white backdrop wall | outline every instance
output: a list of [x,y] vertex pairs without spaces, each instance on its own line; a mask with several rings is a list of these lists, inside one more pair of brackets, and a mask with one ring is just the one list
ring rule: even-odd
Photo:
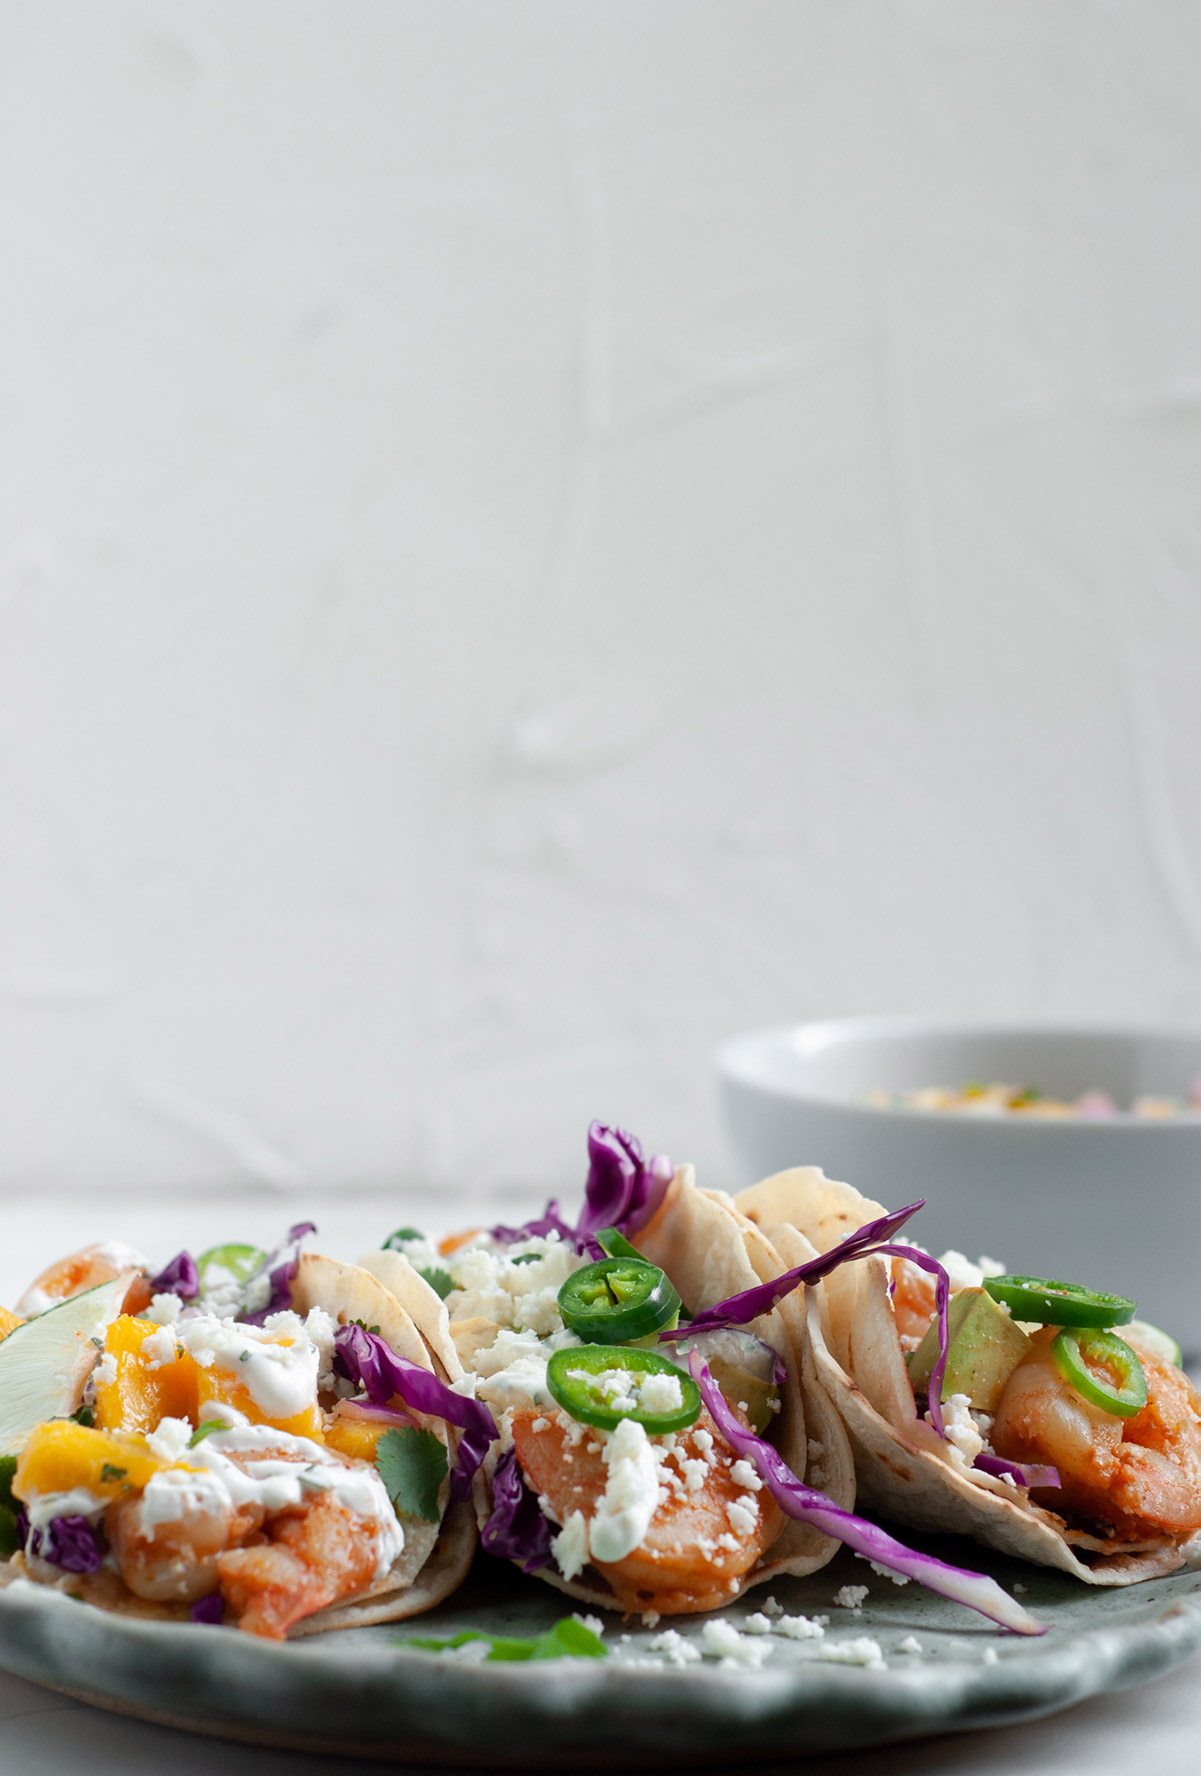
[[1189,0],[727,0],[6,1],[0,28],[0,1186],[495,1187],[498,1200],[580,1180],[586,1120],[611,1117],[728,1181],[708,1059],[719,1036],[756,1022],[875,1009],[1193,1017],[1201,1012],[1201,7]]

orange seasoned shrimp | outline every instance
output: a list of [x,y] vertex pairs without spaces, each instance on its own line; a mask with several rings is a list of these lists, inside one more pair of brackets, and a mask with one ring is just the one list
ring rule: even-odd
[[936,1311],[936,1287],[935,1278],[904,1258],[894,1257],[891,1266],[892,1302],[894,1314],[903,1349],[907,1351],[917,1348],[934,1318]]
[[264,1514],[260,1506],[233,1511],[222,1489],[210,1486],[207,1475],[177,1471],[180,1515],[165,1520],[157,1518],[142,1493],[115,1501],[105,1513],[105,1530],[123,1582],[139,1597],[159,1601],[192,1603],[216,1590],[218,1582],[217,1555],[238,1545],[261,1526]]
[[1011,1376],[1001,1400],[989,1439],[997,1454],[1012,1460],[1051,1464],[1059,1470],[1061,1489],[1034,1491],[1035,1501],[1055,1510],[1068,1510],[1112,1527],[1126,1540],[1141,1540],[1166,1534],[1185,1535],[1201,1527],[1201,1398],[1181,1370],[1139,1347],[1138,1353],[1147,1379],[1148,1403],[1137,1415],[1124,1420],[1085,1401],[1060,1372],[1049,1350],[1056,1328],[1044,1328],[1033,1336],[1033,1347]]
[[[34,1315],[61,1301],[115,1279],[126,1271],[143,1269],[143,1260],[132,1249],[111,1242],[90,1245],[51,1264],[32,1283],[18,1302],[16,1311],[20,1315]],[[125,1312],[136,1313],[150,1302],[151,1294],[144,1276],[138,1276],[133,1281],[125,1303]]]
[[[757,1506],[755,1527],[734,1529],[740,1511],[747,1508],[748,1488],[734,1479],[730,1470],[738,1458],[721,1436],[706,1410],[691,1428],[677,1434],[666,1464],[666,1486],[642,1544],[617,1563],[593,1562],[626,1610],[681,1614],[717,1608],[728,1602],[739,1578],[753,1567],[777,1536],[783,1523],[781,1511],[765,1488],[753,1494]],[[512,1432],[519,1462],[539,1495],[548,1500],[561,1524],[578,1510],[591,1520],[609,1477],[596,1436],[587,1431],[575,1442],[579,1427],[565,1415],[526,1410],[513,1414]]]
[[284,1639],[290,1626],[318,1610],[364,1589],[375,1576],[378,1548],[378,1525],[356,1514],[328,1493],[322,1492],[298,1506],[288,1507],[266,1525],[267,1540],[217,1555],[215,1563],[224,1600],[236,1617],[239,1629],[270,1638]]

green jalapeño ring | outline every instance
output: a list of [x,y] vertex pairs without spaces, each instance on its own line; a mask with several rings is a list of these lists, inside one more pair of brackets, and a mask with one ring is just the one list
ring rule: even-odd
[[[645,1348],[593,1344],[555,1351],[548,1362],[547,1385],[558,1404],[577,1421],[610,1432],[624,1419],[633,1419],[650,1435],[664,1435],[685,1429],[699,1418],[702,1404],[700,1390],[693,1378],[656,1352]],[[646,1377],[671,1376],[679,1383],[680,1405],[652,1408],[641,1405],[641,1385]]]
[[1064,1329],[1052,1342],[1051,1353],[1060,1373],[1087,1402],[1105,1412],[1121,1418],[1132,1418],[1145,1406],[1147,1399],[1146,1377],[1138,1356],[1130,1346],[1110,1331]]
[[571,1274],[558,1292],[558,1303],[564,1324],[586,1342],[617,1345],[643,1338],[677,1323],[681,1304],[680,1297],[663,1271],[641,1258],[621,1255],[598,1260]]
[[987,1293],[1009,1309],[1013,1319],[1030,1323],[1073,1327],[1104,1328],[1126,1324],[1133,1318],[1137,1304],[1130,1299],[1093,1290],[1068,1282],[1016,1275],[1001,1275],[986,1278],[983,1285]]

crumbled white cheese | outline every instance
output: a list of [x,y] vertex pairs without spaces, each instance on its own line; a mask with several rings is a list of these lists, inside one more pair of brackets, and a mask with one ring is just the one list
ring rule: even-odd
[[660,1615],[658,1611],[649,1610],[642,1613],[641,1619],[644,1627],[648,1629],[654,1629],[657,1625],[660,1619]]
[[923,1650],[920,1643],[915,1636],[911,1634],[905,1637],[898,1645],[896,1651],[901,1654],[921,1654]]
[[727,1504],[726,1514],[734,1530],[745,1537],[753,1534],[758,1525],[758,1511],[757,1502],[752,1495],[744,1495],[742,1499],[731,1501]]
[[868,1586],[843,1585],[835,1595],[833,1599],[834,1606],[851,1610],[856,1612],[861,1610],[863,1602],[868,1595],[869,1590]]
[[150,1305],[142,1310],[140,1317],[159,1325],[172,1325],[180,1318],[184,1305],[182,1299],[173,1292],[164,1292],[153,1295]]
[[709,1470],[709,1463],[703,1458],[685,1458],[681,1464],[684,1485],[689,1492],[699,1491],[704,1485],[706,1476]]
[[772,1632],[772,1623],[768,1616],[762,1613],[757,1612],[751,1614],[744,1618],[742,1626],[744,1632],[752,1634],[767,1634]]
[[603,1637],[607,1626],[602,1619],[595,1615],[581,1615],[577,1612],[573,1612],[573,1619],[598,1637]]
[[[795,1640],[822,1639],[829,1618],[823,1616],[807,1617],[801,1615],[793,1616],[785,1614],[776,1605],[774,1633]],[[767,1608],[766,1613],[772,1614],[771,1609]],[[769,1606],[775,1601],[769,1598]]]
[[140,1349],[142,1357],[151,1371],[176,1362],[178,1354],[178,1342],[174,1328],[169,1324],[163,1324],[153,1333],[146,1336],[142,1341]]
[[164,1463],[172,1464],[180,1460],[188,1449],[193,1432],[193,1428],[188,1420],[170,1417],[162,1418],[156,1429],[147,1435],[147,1444],[151,1454]]
[[[942,1402],[943,1435],[955,1465],[970,1469],[976,1457],[984,1448],[984,1439],[973,1421],[969,1395],[957,1392]],[[928,1410],[925,1416],[927,1424],[933,1422]]]
[[317,1390],[324,1394],[338,1392],[341,1379],[334,1370],[334,1360],[337,1347],[335,1341],[338,1328],[336,1321],[321,1306],[315,1306],[310,1309],[303,1322],[304,1332],[317,1350],[318,1356]]
[[606,1440],[601,1459],[609,1471],[606,1487],[590,1525],[589,1538],[592,1557],[605,1563],[621,1560],[642,1543],[661,1497],[655,1458],[645,1429],[638,1421],[623,1418]]
[[533,1237],[502,1248],[468,1246],[438,1262],[451,1274],[456,1287],[448,1299],[448,1311],[452,1321],[482,1316],[507,1329],[531,1331],[543,1337],[563,1327],[557,1296],[568,1276],[586,1261],[554,1233],[543,1237]]
[[778,1618],[784,1614],[783,1608],[773,1596],[768,1596],[763,1605],[763,1613],[770,1618]]
[[92,1371],[91,1378],[97,1387],[110,1386],[116,1381],[118,1372],[115,1354],[111,1352],[105,1352],[97,1361]]
[[760,1490],[763,1483],[753,1464],[744,1459],[739,1459],[733,1463],[730,1470],[731,1478],[736,1485],[748,1491],[755,1492]]
[[996,1648],[992,1646],[986,1646],[983,1651],[982,1658],[982,1663],[991,1665],[998,1662],[999,1656]]
[[1024,1584],[1020,1582],[1015,1582],[1013,1586],[1014,1595],[1019,1595],[1024,1594],[1028,1591],[1028,1587]]
[[909,1576],[879,1563],[863,1553],[856,1553],[856,1558],[867,1560],[869,1565],[874,1572],[899,1586],[907,1585],[910,1581]]
[[537,1433],[545,1431],[549,1426],[551,1421],[544,1416],[540,1416],[533,1421],[531,1427],[532,1432]]
[[649,1373],[642,1377],[639,1392],[639,1404],[644,1411],[654,1414],[665,1414],[679,1410],[683,1403],[680,1375],[661,1373]]
[[[491,1345],[477,1351],[472,1359],[478,1397],[500,1411],[527,1406],[557,1408],[546,1380],[547,1362],[555,1349],[577,1346],[580,1341],[572,1334],[562,1329],[545,1341],[533,1332],[502,1328]],[[583,1435],[584,1427],[576,1424],[573,1442],[578,1443]]]
[[719,1617],[706,1622],[701,1633],[701,1644],[703,1652],[740,1666],[759,1667],[771,1656],[771,1644],[742,1635],[728,1622]]
[[883,1667],[885,1663],[879,1642],[867,1637],[862,1637],[854,1640],[838,1642],[824,1641],[811,1656],[821,1662],[850,1664],[871,1668]]
[[660,1633],[651,1640],[650,1645],[651,1650],[663,1653],[670,1664],[680,1666],[702,1660],[702,1653],[693,1641],[687,1639],[676,1630],[670,1629]]
[[938,1261],[947,1272],[951,1292],[956,1293],[965,1287],[980,1288],[986,1278],[1005,1274],[1005,1267],[987,1256],[981,1256],[975,1265],[963,1254],[953,1249],[944,1253]]
[[551,1553],[564,1579],[569,1581],[575,1578],[589,1560],[589,1537],[587,1521],[581,1512],[577,1510],[570,1515],[560,1533],[552,1538],[550,1543]]

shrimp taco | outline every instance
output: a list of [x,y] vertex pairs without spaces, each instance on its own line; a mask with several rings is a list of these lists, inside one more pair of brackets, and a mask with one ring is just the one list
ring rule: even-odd
[[538,1221],[461,1236],[436,1249],[409,1228],[360,1261],[405,1304],[451,1383],[491,1408],[497,1433],[477,1476],[476,1503],[483,1547],[588,1605],[660,1617],[718,1609],[755,1585],[820,1569],[842,1541],[906,1577],[915,1576],[1024,1633],[1038,1626],[991,1581],[912,1553],[851,1513],[855,1482],[848,1436],[818,1377],[803,1296],[755,1304],[785,1264],[768,1239],[723,1193],[698,1190],[691,1167],[644,1159],[638,1142],[623,1131],[592,1124],[584,1211],[573,1228],[553,1201]]
[[[120,1613],[230,1625],[274,1639],[405,1617],[433,1607],[462,1581],[474,1552],[470,1423],[481,1410],[447,1390],[410,1315],[378,1279],[360,1268],[299,1250],[305,1224],[272,1255],[227,1245],[196,1261],[184,1252],[156,1277],[128,1247],[91,1247],[46,1271],[19,1304],[30,1317],[5,1315],[0,1336],[0,1584],[22,1576]],[[392,1384],[383,1403],[364,1394],[354,1352],[367,1327],[390,1367]]]
[[739,1211],[758,1226],[796,1280],[812,1282],[821,1268],[810,1320],[815,1369],[849,1432],[861,1501],[902,1522],[932,1531],[961,1533],[1015,1556],[1064,1570],[1092,1585],[1126,1585],[1197,1563],[1201,1528],[1201,1399],[1180,1367],[1180,1349],[1164,1333],[1133,1318],[1135,1302],[1057,1281],[1008,1275],[987,1258],[974,1265],[955,1251],[936,1261],[919,1247],[895,1244],[896,1229],[915,1209],[891,1216],[851,1187],[806,1166],[777,1174],[736,1197]]

